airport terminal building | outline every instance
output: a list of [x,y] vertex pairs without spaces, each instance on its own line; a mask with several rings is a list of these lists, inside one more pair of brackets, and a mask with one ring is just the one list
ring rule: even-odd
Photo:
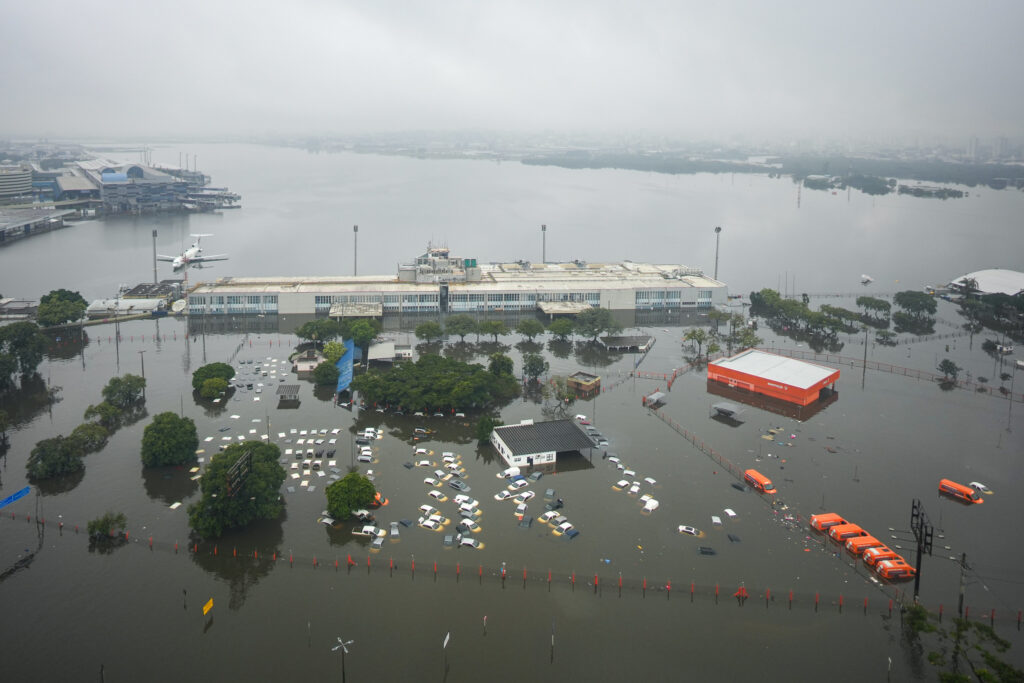
[[588,263],[580,261],[538,264],[525,262],[478,264],[476,260],[452,258],[446,247],[430,247],[412,263],[400,266],[397,276],[305,277],[227,277],[197,286],[187,297],[190,315],[281,314],[316,314],[337,317],[380,317],[387,314],[414,313],[447,313],[538,310],[549,313],[574,313],[595,305],[613,310],[696,310],[727,304],[728,292],[725,284],[704,275],[701,270],[679,265],[656,265],[625,261],[617,263]]

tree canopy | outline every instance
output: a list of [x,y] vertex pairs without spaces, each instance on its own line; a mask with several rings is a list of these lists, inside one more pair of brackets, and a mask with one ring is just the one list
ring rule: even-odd
[[16,372],[24,376],[28,376],[35,372],[38,366],[42,362],[47,346],[47,340],[35,322],[27,321],[22,321],[0,327],[0,373],[4,373],[5,377],[0,379],[2,383],[6,385],[10,383],[10,377]]
[[478,329],[481,334],[493,336],[495,342],[497,342],[500,335],[508,334],[509,331],[507,326],[502,320],[487,320],[479,323]]
[[143,390],[146,385],[146,380],[139,376],[130,373],[120,377],[112,377],[102,391],[103,398],[106,402],[122,410],[126,410],[132,407],[141,399]]
[[426,321],[416,325],[414,333],[417,338],[428,342],[440,339],[444,335],[440,324],[434,321]]
[[312,374],[314,382],[318,385],[336,385],[340,374],[339,368],[333,363],[325,361],[318,364],[314,369]]
[[[273,519],[279,517],[283,509],[283,503],[279,490],[286,476],[285,470],[278,462],[280,451],[276,445],[250,441],[231,445],[223,452],[214,455],[200,481],[202,496],[200,501],[189,506],[189,522],[192,529],[203,538],[217,538],[229,530],[241,528],[259,519]],[[251,452],[251,471],[234,494],[229,496],[227,474],[232,465],[247,452]]]
[[447,318],[445,322],[445,328],[448,334],[455,335],[460,337],[460,341],[464,341],[466,336],[477,331],[477,323],[474,318],[466,314],[456,314]]
[[235,376],[235,368],[229,364],[219,362],[215,362],[199,367],[193,372],[192,379],[192,386],[194,390],[200,391],[205,381],[212,378],[217,378],[222,379],[228,382]]
[[613,319],[611,310],[599,307],[592,307],[582,311],[575,316],[574,330],[582,336],[595,339],[604,332],[614,332],[620,330],[621,326]]
[[358,319],[346,320],[342,323],[340,328],[343,336],[352,340],[355,344],[361,348],[365,348],[380,334],[382,327],[379,321],[372,319],[360,318]]
[[494,428],[503,424],[501,420],[490,416],[484,415],[478,420],[475,431],[479,443],[484,443],[488,441]]
[[59,477],[78,472],[84,469],[82,458],[84,454],[79,444],[63,436],[58,436],[39,441],[30,453],[26,466],[29,480],[41,480]]
[[346,346],[342,343],[335,341],[330,341],[325,344],[323,350],[323,354],[328,363],[336,364],[346,352]]
[[216,398],[227,391],[229,385],[227,381],[218,377],[212,377],[204,381],[199,391],[200,396],[205,399],[212,399]]
[[911,290],[907,290],[896,293],[893,298],[894,303],[902,308],[909,313],[917,317],[922,317],[926,314],[933,315],[937,310],[937,304],[934,297],[922,291]]
[[326,490],[328,512],[336,519],[343,520],[348,518],[354,510],[367,507],[374,501],[376,490],[370,479],[356,472],[351,472],[344,477],[328,486]]
[[89,521],[87,525],[87,533],[92,538],[102,539],[124,534],[127,528],[127,519],[124,513],[109,511],[100,517]]
[[406,363],[384,370],[371,370],[353,379],[352,387],[361,394],[367,403],[396,406],[410,411],[461,410],[483,407],[508,400],[519,394],[518,382],[509,374],[499,376],[477,364],[469,364],[442,356],[426,355],[411,363]]
[[565,318],[556,318],[549,323],[548,327],[548,331],[556,337],[559,341],[564,341],[570,337],[574,330],[574,325],[571,319]]
[[314,342],[319,346],[338,337],[341,333],[341,327],[338,322],[330,318],[318,318],[307,322],[302,325],[296,330],[296,334],[299,338]]
[[80,320],[84,315],[88,305],[79,292],[73,292],[66,289],[58,289],[50,292],[42,297],[37,312],[37,321],[44,326],[55,326]]
[[516,326],[515,331],[525,337],[532,341],[535,337],[544,333],[545,329],[542,323],[535,318],[525,318],[519,321]]
[[141,456],[144,466],[151,467],[174,465],[182,465],[196,461],[196,452],[198,445],[198,438],[195,424],[190,418],[180,417],[172,412],[163,412],[156,415],[151,423],[144,430],[141,449]]
[[549,368],[549,364],[541,354],[533,353],[528,353],[523,355],[523,374],[532,381],[536,381],[540,376],[548,372]]

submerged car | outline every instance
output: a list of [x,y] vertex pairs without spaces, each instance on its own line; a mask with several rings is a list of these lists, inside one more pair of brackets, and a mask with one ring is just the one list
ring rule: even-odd
[[694,536],[700,536],[700,531],[695,528],[691,526],[683,525],[678,525],[678,532],[682,534],[686,534]]
[[502,490],[494,495],[495,500],[502,501],[512,498],[512,494],[507,490]]

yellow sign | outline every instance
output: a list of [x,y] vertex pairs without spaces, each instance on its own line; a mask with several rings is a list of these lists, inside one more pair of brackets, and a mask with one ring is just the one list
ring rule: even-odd
[[203,614],[204,616],[208,614],[208,612],[212,609],[213,605],[213,600],[212,598],[204,605],[203,610]]

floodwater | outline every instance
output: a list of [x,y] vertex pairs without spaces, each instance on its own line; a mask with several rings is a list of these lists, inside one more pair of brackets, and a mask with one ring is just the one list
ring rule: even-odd
[[[240,320],[208,326],[166,319],[123,323],[119,345],[109,327],[91,328],[87,346],[59,343],[41,367],[39,385],[0,404],[13,415],[12,449],[0,463],[0,498],[25,486],[24,463],[36,440],[72,431],[111,375],[146,370],[148,416],[118,431],[104,450],[87,457],[84,477],[19,501],[0,512],[0,571],[20,565],[0,582],[6,671],[13,679],[77,680],[103,673],[106,680],[178,680],[202,674],[234,680],[337,680],[343,659],[331,650],[338,636],[354,641],[344,663],[351,680],[553,680],[558,679],[745,680],[772,671],[772,677],[881,680],[892,662],[892,681],[935,677],[922,652],[906,644],[890,597],[905,597],[914,584],[876,585],[845,555],[806,530],[807,515],[834,510],[911,553],[907,530],[912,499],[920,499],[936,531],[935,554],[924,559],[920,598],[932,610],[954,611],[961,573],[951,558],[968,553],[966,603],[975,617],[996,609],[995,629],[1014,644],[1009,657],[1020,664],[1024,648],[1015,621],[1024,599],[1019,580],[1024,551],[1006,538],[1024,505],[1018,495],[1024,407],[985,393],[943,390],[928,381],[843,365],[837,401],[802,422],[750,406],[737,426],[710,419],[711,395],[701,371],[678,376],[662,413],[739,468],[756,467],[775,480],[782,503],[774,509],[757,495],[732,488],[734,477],[639,404],[642,396],[668,385],[661,377],[684,365],[680,321],[644,321],[635,328],[658,339],[638,369],[655,377],[629,377],[635,358],[550,345],[545,350],[555,374],[582,369],[601,375],[607,391],[570,409],[591,418],[623,462],[661,506],[645,516],[638,498],[611,488],[623,475],[598,449],[533,483],[529,514],[539,518],[548,487],[565,501],[564,513],[581,533],[573,540],[557,537],[541,522],[520,529],[509,502],[496,502],[499,464],[490,448],[477,448],[470,419],[400,416],[339,408],[301,381],[299,409],[278,408],[269,371],[264,392],[240,391],[222,406],[197,405],[190,394],[189,374],[204,362],[252,360],[281,368],[296,340],[290,333],[297,321]],[[409,526],[377,552],[362,538],[318,524],[327,478],[311,477],[312,493],[288,476],[285,515],[189,552],[186,506],[199,496],[186,470],[146,471],[138,458],[142,431],[153,414],[178,410],[195,419],[206,458],[227,438],[269,436],[283,448],[296,447],[291,430],[327,429],[342,472],[351,460],[351,435],[368,425],[385,428],[369,466],[391,503],[376,514],[382,523],[414,518],[426,502],[455,517],[454,502],[433,503],[422,480],[434,469],[402,467],[412,459],[414,426],[437,430],[424,444],[439,467],[444,450],[460,454],[472,495],[480,501],[482,550],[445,548],[440,534]],[[150,219],[81,225],[0,251],[5,267],[53,239],[78,241],[79,256],[110,245],[113,265],[72,271],[103,288],[118,264],[147,257]],[[962,337],[868,351],[868,360],[928,371],[947,356],[976,376],[997,378],[1002,368]],[[230,272],[242,273],[249,257],[291,273],[323,271],[323,249],[283,256],[260,226],[258,209],[251,243],[232,237]],[[130,541],[109,553],[91,552],[80,528],[107,509],[126,512]],[[165,219],[188,231],[220,232],[194,224],[215,219],[243,226],[252,206],[267,206],[260,193],[217,171],[213,182],[242,192],[247,208],[217,216]],[[981,505],[965,507],[936,496],[940,477],[987,483],[995,492]],[[502,409],[505,423],[542,416],[538,403],[522,398]],[[942,302],[936,333],[954,332],[956,310]],[[839,665],[828,643],[856,644],[858,656]],[[762,329],[766,347],[807,351]],[[398,166],[424,162],[356,156],[352,162]],[[859,360],[865,351],[854,336],[838,355]],[[403,338],[416,322],[390,322],[388,333]],[[832,269],[820,276],[834,289],[846,283]],[[676,533],[680,523],[702,529],[702,539]],[[137,235],[135,247],[121,249],[116,234]],[[38,398],[47,386],[59,387],[54,404]],[[478,362],[493,348],[484,344],[467,352]],[[300,155],[314,167],[340,159]],[[518,364],[517,336],[502,339]],[[338,246],[339,271],[347,267],[348,248]],[[905,272],[917,274],[935,266],[909,263]],[[741,606],[733,595],[742,585],[751,595]],[[485,240],[464,228],[459,241]],[[728,178],[693,179],[729,187]],[[369,173],[363,189],[385,181]],[[515,166],[480,164],[489,173]],[[204,618],[201,606],[212,597],[214,609]]]

